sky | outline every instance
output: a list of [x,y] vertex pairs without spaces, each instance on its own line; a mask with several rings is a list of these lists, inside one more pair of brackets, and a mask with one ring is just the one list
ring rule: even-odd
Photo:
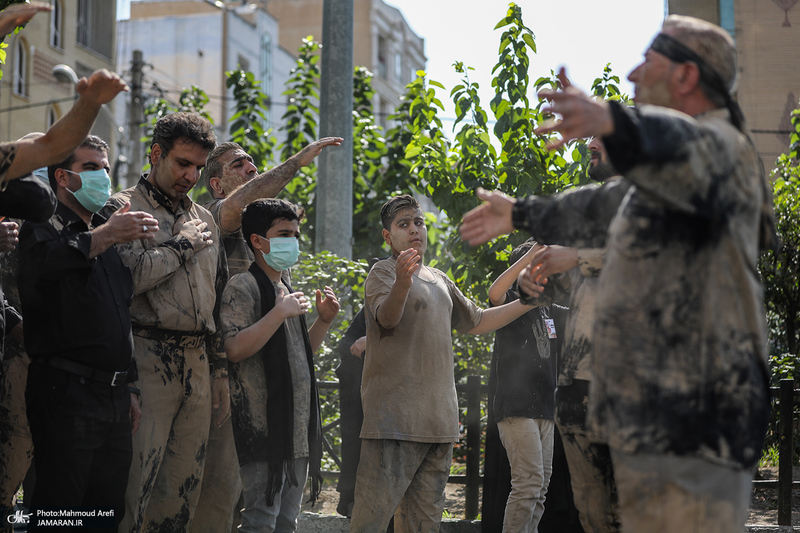
[[[530,83],[563,65],[574,85],[587,91],[593,80],[601,75],[606,63],[610,63],[614,74],[620,77],[622,91],[632,95],[633,87],[626,79],[627,75],[643,58],[643,54],[664,20],[665,0],[519,0],[524,24],[534,32],[537,53],[531,58]],[[506,15],[508,2],[496,0],[384,0],[402,12],[414,32],[424,38],[428,78],[441,82],[449,91],[441,97],[448,97],[450,89],[459,83],[460,78],[451,65],[460,60],[476,70],[470,72],[470,80],[479,82],[481,89],[481,101],[488,113],[488,103],[493,95],[491,70],[497,62],[502,29],[494,30],[496,23]],[[445,117],[454,117],[452,103],[447,100]]]
[[[620,77],[623,92],[632,94],[632,85],[624,78],[642,59],[644,51],[659,28],[664,18],[665,0],[518,0],[525,23],[534,33],[538,53],[531,58],[531,82],[564,64],[573,84],[585,90],[589,89],[593,80],[601,74],[606,63],[610,63],[614,73]],[[501,0],[384,0],[400,10],[415,33],[425,39],[425,51],[428,61],[426,70],[430,79],[442,82],[448,93],[439,95],[446,107],[443,118],[453,118],[455,114],[449,97],[449,90],[461,81],[451,65],[459,60],[474,68],[469,78],[481,85],[481,100],[487,110],[489,100],[493,97],[491,70],[497,61],[502,30],[494,30],[495,24],[507,14],[508,2]],[[128,18],[130,0],[117,0],[119,18]]]

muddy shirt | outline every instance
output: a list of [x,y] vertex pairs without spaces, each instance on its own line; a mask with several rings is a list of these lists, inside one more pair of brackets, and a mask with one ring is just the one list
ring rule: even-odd
[[[257,354],[242,361],[229,364],[232,418],[235,439],[240,465],[263,460],[259,454],[267,440],[267,409],[268,393],[262,358]],[[293,446],[295,458],[309,457],[308,432],[311,404],[311,380],[299,317],[293,317],[285,321],[289,366],[292,380],[293,408]],[[221,311],[221,326],[223,340],[231,337],[262,319],[260,294],[257,281],[248,271],[231,278],[223,293]],[[281,290],[286,294],[291,293],[283,283],[273,284],[276,291]]]
[[376,312],[389,293],[395,281],[395,257],[376,262],[366,280],[366,307],[367,341],[361,392],[364,415],[361,438],[401,440],[438,443],[454,442],[459,439],[457,402],[454,377],[454,358],[452,348],[452,331],[466,332],[474,328],[481,320],[482,310],[464,296],[451,280],[439,270],[429,267],[435,279],[430,282],[414,276],[400,322],[392,329],[381,328],[376,319]]
[[569,283],[569,312],[564,333],[564,345],[559,363],[558,386],[570,385],[573,379],[590,380],[595,316],[595,304],[599,273],[602,268],[605,242],[608,228],[630,186],[630,182],[620,178],[612,178],[602,184],[572,189],[551,197],[532,196],[517,202],[514,208],[515,227],[528,230],[534,238],[545,244],[554,244],[579,248],[579,266],[568,272]]
[[693,118],[678,112],[645,106],[635,111],[612,106],[616,132],[603,140],[614,165],[633,185],[610,229],[607,255],[598,290],[593,386],[590,390],[589,418],[596,428],[604,427],[609,446],[623,452],[694,456],[734,468],[750,468],[758,460],[768,417],[767,360],[767,335],[761,288],[756,269],[763,195],[757,152],[747,138],[730,124],[727,110],[718,109]]
[[253,253],[247,245],[244,239],[240,228],[233,232],[229,232],[224,229],[220,223],[221,211],[223,199],[214,199],[203,206],[212,213],[220,233],[227,258],[229,277],[246,271],[250,266],[254,259]]
[[[158,220],[159,230],[152,239],[143,239],[115,245],[123,261],[132,270],[134,282],[134,296],[131,308],[131,314],[134,325],[160,328],[198,335],[207,335],[206,352],[217,376],[224,372],[226,361],[215,322],[215,306],[227,279],[227,269],[224,254],[221,250],[218,230],[210,212],[186,198],[175,204],[148,182],[144,175],[136,186],[113,195],[100,213],[106,217],[130,201],[130,211],[145,211]],[[173,228],[182,214],[187,220],[200,219],[207,223],[213,243],[196,253],[187,239],[179,234],[173,236]]]

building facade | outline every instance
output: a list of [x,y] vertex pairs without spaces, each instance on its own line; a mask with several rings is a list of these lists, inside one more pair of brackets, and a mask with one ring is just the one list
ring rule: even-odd
[[[31,132],[45,131],[71,108],[75,95],[74,83],[56,80],[52,69],[58,65],[66,65],[80,78],[100,68],[115,70],[116,2],[105,0],[51,0],[53,12],[37,14],[17,35],[11,34],[6,37],[7,55],[0,84],[0,141],[13,141]],[[125,140],[115,122],[112,110],[117,103],[116,99],[105,108],[96,121],[92,132],[108,142],[111,148],[110,159],[113,166],[122,152],[119,143]]]
[[774,168],[775,161],[780,154],[788,151],[790,133],[794,131],[790,121],[790,112],[800,105],[800,75],[794,67],[800,63],[800,5],[795,8],[796,0],[666,0],[668,13],[694,16],[717,24],[729,31],[736,41],[739,69],[738,99],[752,131],[759,151],[767,169]]
[[256,79],[261,82],[261,89],[274,103],[267,111],[267,127],[273,128],[273,134],[281,141],[278,131],[285,108],[281,94],[294,63],[294,57],[280,47],[278,21],[263,9],[238,2],[215,2],[211,0],[145,0],[131,2],[130,19],[119,21],[117,47],[118,71],[130,71],[134,49],[142,52],[144,61],[142,91],[146,103],[159,96],[176,103],[182,90],[195,85],[204,90],[210,98],[206,108],[210,113],[219,141],[229,140],[229,121],[235,111],[232,89],[227,89],[225,72],[240,68],[253,73]]
[[[364,66],[373,73],[374,103],[374,113],[383,127],[388,125],[387,119],[399,104],[399,99],[405,92],[405,86],[416,78],[416,71],[425,69],[424,39],[416,35],[398,9],[387,4],[382,0],[353,0],[354,18],[354,42],[353,57],[355,66]],[[316,41],[322,42],[322,26],[323,0],[262,0],[260,4],[279,21],[281,30],[280,42],[283,47],[295,54],[300,46],[303,38],[312,35]]]

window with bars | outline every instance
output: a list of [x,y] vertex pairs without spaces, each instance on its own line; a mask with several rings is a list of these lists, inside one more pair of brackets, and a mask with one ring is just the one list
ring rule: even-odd
[[13,82],[14,93],[20,96],[28,96],[27,76],[28,64],[28,51],[25,42],[21,39],[17,39],[14,49],[15,59],[14,77]]
[[112,42],[114,23],[114,3],[107,0],[78,0],[77,31],[77,43],[107,58],[112,59]]
[[52,5],[53,9],[50,15],[50,46],[60,49],[63,49],[62,31],[63,27],[62,23],[63,13],[63,7],[60,0],[53,0]]

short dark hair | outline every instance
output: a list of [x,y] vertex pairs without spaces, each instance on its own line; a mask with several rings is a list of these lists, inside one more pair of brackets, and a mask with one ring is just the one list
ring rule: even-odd
[[51,188],[55,191],[58,189],[55,177],[55,171],[58,169],[68,169],[74,164],[75,158],[75,151],[81,148],[89,148],[101,152],[106,156],[108,156],[109,150],[108,144],[102,139],[95,135],[90,135],[85,138],[72,154],[60,163],[48,166],[48,175]]
[[212,124],[198,113],[176,112],[161,117],[155,124],[150,149],[157,143],[160,147],[163,155],[168,155],[175,143],[181,139],[199,145],[210,152],[216,145],[216,138]]
[[305,212],[304,208],[282,199],[268,198],[254,201],[246,206],[242,213],[242,231],[244,239],[251,250],[255,253],[250,238],[253,233],[263,237],[273,225],[275,221],[281,219],[291,221],[295,220],[300,221],[304,218]]
[[537,242],[532,238],[530,238],[524,242],[513,249],[509,257],[509,266],[514,264],[520,260],[530,249]]
[[231,151],[239,149],[243,149],[238,143],[232,142],[223,142],[210,151],[207,157],[206,165],[203,171],[209,192],[211,192],[211,189],[209,181],[211,177],[222,177],[222,165],[219,160],[223,155]]
[[406,209],[419,209],[420,205],[412,195],[404,194],[390,198],[381,208],[381,221],[384,229],[389,230],[394,219],[399,212]]

